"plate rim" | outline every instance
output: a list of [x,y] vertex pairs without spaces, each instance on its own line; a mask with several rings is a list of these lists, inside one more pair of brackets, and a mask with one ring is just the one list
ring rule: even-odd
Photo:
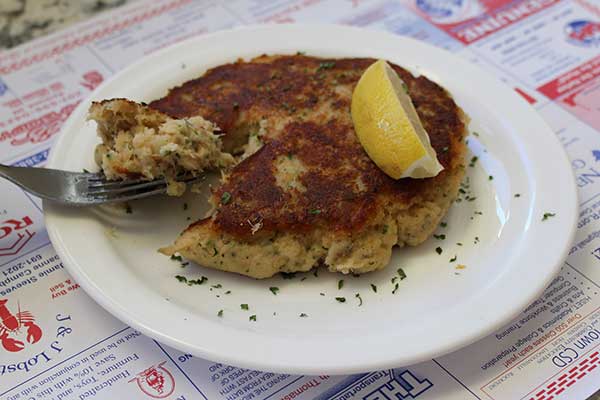
[[[565,237],[563,248],[556,255],[554,265],[548,266],[549,272],[535,286],[519,305],[511,304],[511,311],[506,312],[492,324],[458,338],[451,342],[410,357],[402,356],[390,357],[385,360],[356,363],[352,365],[338,365],[334,362],[324,366],[267,360],[251,360],[240,356],[217,354],[209,349],[191,348],[175,338],[139,320],[88,279],[80,265],[71,255],[66,244],[61,240],[60,229],[56,227],[53,211],[54,206],[45,201],[43,203],[45,223],[51,242],[70,273],[84,289],[89,296],[110,313],[146,335],[181,351],[190,352],[203,358],[241,367],[267,371],[307,374],[342,374],[362,372],[411,364],[452,352],[486,336],[505,325],[529,304],[539,296],[561,268],[576,233],[576,214],[578,207],[577,192],[572,169],[569,166],[569,196],[571,223]],[[264,24],[241,26],[193,37],[159,50],[144,57],[121,70],[105,81],[76,108],[62,128],[58,138],[52,147],[48,160],[48,167],[54,166],[58,161],[56,157],[69,129],[85,112],[89,100],[119,79],[144,65],[179,49],[184,49],[194,43],[217,39],[221,35],[258,31],[292,31],[301,29],[336,30],[361,33],[380,37],[386,40],[404,41],[431,51],[444,53],[458,64],[467,65],[469,69],[477,69],[479,75],[494,81],[499,90],[509,93],[519,107],[528,106],[531,117],[546,130],[547,140],[552,133],[552,146],[558,146],[561,160],[554,160],[558,164],[570,165],[564,149],[550,128],[533,107],[528,104],[508,87],[502,84],[491,74],[444,50],[408,37],[396,35],[391,33],[361,28],[328,24]]]

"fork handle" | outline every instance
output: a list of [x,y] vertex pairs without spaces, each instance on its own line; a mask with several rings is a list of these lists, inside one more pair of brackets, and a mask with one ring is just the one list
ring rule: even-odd
[[38,197],[45,199],[55,200],[65,195],[65,186],[58,183],[60,178],[65,182],[68,178],[68,172],[64,171],[43,168],[17,167],[0,164],[0,176],[8,180],[24,190]]

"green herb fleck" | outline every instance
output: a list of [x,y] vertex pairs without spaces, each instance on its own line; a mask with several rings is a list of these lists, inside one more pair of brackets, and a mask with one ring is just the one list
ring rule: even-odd
[[370,284],[371,287],[374,292],[377,293],[377,286],[373,284]]
[[546,221],[548,219],[555,216],[557,214],[553,213],[547,212],[543,214],[542,221]]
[[228,290],[223,294],[227,295],[231,294],[231,290]]
[[309,214],[313,215],[317,215],[321,213],[322,211],[318,209],[313,209],[309,211]]
[[296,274],[295,272],[288,273],[284,272],[281,272],[282,278],[285,279],[291,279],[295,278]]
[[270,287],[269,290],[274,294],[272,295],[277,295],[277,294],[279,290],[279,288],[277,287]]
[[474,167],[476,162],[478,161],[478,157],[477,156],[473,156],[470,161],[469,167],[470,165],[470,167]]
[[338,290],[342,289],[344,285],[344,280],[342,279],[338,281]]
[[333,61],[330,61],[326,62],[322,62],[320,63],[318,68],[317,71],[319,71],[333,68],[335,66],[335,62]]
[[214,284],[216,285],[212,285],[211,287],[216,289],[221,288],[222,288],[222,284]]
[[189,286],[196,285],[201,285],[205,282],[208,281],[208,278],[204,276],[201,277],[201,278],[189,280],[188,279],[187,283]]
[[174,277],[180,282],[188,283],[187,282],[187,278],[185,276],[177,275]]
[[358,304],[359,308],[361,305],[362,307],[363,301],[359,293],[356,293],[355,296],[359,301],[359,306]]
[[83,167],[83,171],[82,169],[83,173],[90,173],[90,171],[84,168]]
[[435,250],[438,255],[441,255],[443,250],[442,249],[441,247],[436,247],[436,249]]
[[399,287],[399,285],[400,284],[396,283],[393,290],[392,289],[392,294],[395,294],[397,291]]
[[464,245],[460,242],[455,243],[459,246],[463,246]]
[[436,239],[441,240],[445,240],[446,236],[445,234],[438,234],[440,235],[435,234],[432,236]]
[[341,303],[344,303],[346,300],[346,298],[344,297],[335,297],[335,300]]
[[219,317],[223,317],[223,311],[222,309],[218,311],[217,316]]
[[516,198],[518,198],[522,195],[521,194],[517,193],[513,196]]
[[297,51],[296,55],[297,55],[301,56],[306,54],[306,52],[302,51]]
[[229,203],[231,200],[231,194],[228,192],[223,192],[222,196],[221,197],[221,204],[225,205]]
[[474,131],[473,130],[472,134],[477,137],[479,137],[480,136],[478,132]]
[[391,281],[392,284],[396,283],[397,279],[398,281],[398,276],[397,278],[396,276],[392,278]]
[[320,296],[325,296],[325,293],[322,293],[321,291]]
[[302,313],[298,316],[304,318],[309,316],[305,313]]
[[240,308],[243,310],[249,310],[249,308],[248,304],[247,304],[243,303],[245,304],[240,304]]
[[489,177],[488,175],[488,180],[490,180],[490,181],[494,179],[494,178],[491,174]]
[[386,234],[387,233],[389,228],[388,225],[384,225],[382,231],[383,234]]
[[251,321],[256,322],[257,318],[256,315],[252,315],[250,316],[249,317],[249,321]]
[[400,276],[400,280],[404,280],[407,276],[405,272],[404,272],[402,268],[399,268],[397,271],[398,275]]
[[457,256],[456,255],[448,261],[451,263],[454,262],[457,260]]
[[441,221],[440,226],[443,228],[447,227],[447,223],[446,222],[442,222]]
[[474,244],[480,243],[479,242],[480,240],[478,236],[475,236],[474,240]]

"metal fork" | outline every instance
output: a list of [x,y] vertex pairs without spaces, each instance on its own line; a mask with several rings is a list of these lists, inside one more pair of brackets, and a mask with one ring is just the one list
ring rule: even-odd
[[[109,181],[103,174],[86,172],[80,173],[52,169],[8,166],[0,164],[0,177],[4,177],[18,186],[37,197],[68,205],[76,206],[95,205],[107,203],[122,202],[148,197],[166,192],[167,185],[164,179],[148,181],[143,179],[116,181]],[[182,177],[181,182],[190,183],[201,180],[205,176],[197,176],[193,177]]]

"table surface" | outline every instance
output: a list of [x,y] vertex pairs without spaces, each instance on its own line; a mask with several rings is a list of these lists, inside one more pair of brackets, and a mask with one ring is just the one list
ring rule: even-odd
[[[1,0],[0,5],[0,49],[9,49],[34,39],[65,28],[71,25],[103,12],[138,0],[5,0]],[[600,400],[600,390],[592,396],[587,400]]]

